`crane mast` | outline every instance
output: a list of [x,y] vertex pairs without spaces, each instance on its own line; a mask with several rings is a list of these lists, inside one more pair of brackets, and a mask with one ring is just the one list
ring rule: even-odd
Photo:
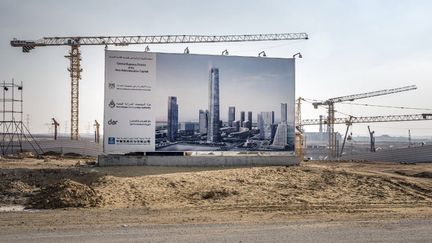
[[68,69],[71,79],[71,140],[78,140],[79,136],[79,82],[82,70],[81,65],[81,53],[79,49],[80,46],[88,46],[101,45],[106,46],[111,45],[120,46],[150,44],[165,44],[188,43],[209,43],[232,42],[282,41],[287,40],[306,40],[309,38],[307,33],[281,33],[279,34],[257,34],[235,35],[162,35],[140,36],[81,36],[59,37],[46,37],[36,40],[23,40],[13,39],[10,43],[12,47],[21,47],[23,52],[27,53],[31,50],[37,47],[60,46],[70,46],[70,50],[69,55],[64,56],[70,60],[70,65]]

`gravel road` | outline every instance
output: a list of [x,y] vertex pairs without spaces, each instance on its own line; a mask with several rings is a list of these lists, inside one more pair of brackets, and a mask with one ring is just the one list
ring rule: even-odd
[[105,243],[110,242],[372,242],[430,242],[432,238],[432,219],[404,219],[402,220],[367,221],[349,221],[331,222],[306,221],[271,224],[214,224],[184,225],[159,225],[132,227],[126,225],[105,229],[85,229],[41,231],[36,229],[32,231],[2,235],[0,231],[0,242],[101,242]]

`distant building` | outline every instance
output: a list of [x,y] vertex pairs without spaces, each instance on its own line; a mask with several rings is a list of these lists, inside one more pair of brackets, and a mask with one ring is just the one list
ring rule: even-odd
[[283,124],[287,124],[287,103],[281,103],[281,123]]
[[262,117],[260,112],[259,114],[258,112],[257,117],[257,129],[261,130]]
[[245,112],[243,111],[241,111],[240,116],[240,121],[242,128],[244,125],[243,126],[245,119]]
[[251,124],[249,121],[245,121],[243,125],[244,125],[243,128],[249,130],[251,130],[252,125]]
[[271,140],[272,130],[272,126],[274,118],[274,113],[273,111],[271,112],[261,112],[259,116],[260,122],[259,120],[260,138],[261,139]]
[[208,124],[207,137],[207,141],[212,142],[219,142],[220,138],[220,118],[219,95],[219,69],[212,67],[209,73],[209,111]]
[[178,129],[178,110],[177,97],[173,96],[169,96],[168,99],[168,118],[167,125],[168,129],[167,136],[169,141],[175,141],[177,137]]
[[195,130],[195,126],[194,122],[184,122],[180,123],[180,129],[179,129],[181,134],[186,135],[194,135]]
[[202,135],[207,134],[208,120],[208,110],[199,110],[199,133]]
[[233,126],[235,127],[236,132],[239,132],[240,130],[241,125],[240,127],[240,122],[241,121],[237,120],[233,122]]
[[283,148],[288,144],[288,125],[285,123],[280,123],[282,124],[278,124],[277,127],[275,135],[273,141],[272,146]]
[[271,124],[274,124],[275,122],[275,120],[274,111],[271,111]]
[[234,120],[235,122],[235,107],[233,106],[229,106],[228,115],[228,126],[232,127],[233,125]]
[[248,111],[248,126],[246,126],[250,129],[248,130],[252,130],[252,111]]

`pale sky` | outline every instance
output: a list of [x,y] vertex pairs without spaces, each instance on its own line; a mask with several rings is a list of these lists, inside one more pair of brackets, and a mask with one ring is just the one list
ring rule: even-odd
[[167,110],[168,96],[176,96],[179,107],[179,121],[199,121],[199,109],[209,110],[209,71],[211,67],[218,68],[219,72],[219,85],[220,117],[223,121],[228,122],[228,106],[236,106],[236,120],[240,120],[240,111],[252,111],[255,123],[258,112],[275,111],[275,120],[279,123],[281,114],[281,103],[290,103],[288,121],[294,124],[294,104],[295,100],[294,93],[294,59],[266,58],[248,58],[233,56],[211,55],[157,54],[156,60],[157,74],[155,104],[156,121],[167,121]]
[[[14,79],[24,82],[25,113],[30,115],[31,131],[35,133],[47,132],[47,124],[53,116],[60,121],[62,133],[66,120],[69,129],[70,111],[70,79],[67,71],[68,60],[63,57],[69,51],[68,46],[37,48],[29,53],[22,53],[20,49],[11,47],[9,41],[13,38],[33,40],[48,36],[139,35],[170,34],[238,34],[304,32],[310,34],[310,40],[255,43],[236,43],[172,45],[149,45],[151,51],[182,53],[187,45],[193,54],[219,54],[226,49],[233,55],[255,56],[263,49],[269,57],[290,57],[300,51],[304,57],[296,61],[296,95],[312,99],[322,99],[413,84],[418,85],[419,90],[357,101],[359,103],[426,108],[432,109],[432,14],[432,1],[379,0],[299,1],[201,1],[80,1],[30,1],[0,0],[0,81]],[[81,47],[83,71],[80,86],[80,132],[86,132],[89,124],[93,124],[94,119],[103,121],[104,46]],[[413,136],[432,136],[432,121],[424,122],[382,123],[371,124],[377,135],[407,135],[409,128]],[[366,107],[350,105],[337,105],[336,109],[344,113],[360,116],[432,112],[426,111]],[[325,113],[325,109],[313,110],[312,105],[305,103],[302,108],[303,118],[315,118]],[[353,135],[367,135],[367,126],[356,124],[353,129]],[[144,50],[145,46],[109,47],[113,50]],[[345,126],[339,126],[339,131],[343,131]],[[312,126],[307,131],[316,131]]]

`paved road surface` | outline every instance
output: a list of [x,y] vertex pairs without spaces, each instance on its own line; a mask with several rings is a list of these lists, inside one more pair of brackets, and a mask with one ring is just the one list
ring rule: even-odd
[[41,231],[36,230],[24,233],[4,234],[0,233],[0,242],[101,242],[105,243],[110,242],[337,242],[432,242],[432,219],[406,219],[404,220],[389,220],[377,222],[292,222],[272,224],[215,224],[193,225],[159,225],[132,227],[123,225],[108,229],[85,229]]

